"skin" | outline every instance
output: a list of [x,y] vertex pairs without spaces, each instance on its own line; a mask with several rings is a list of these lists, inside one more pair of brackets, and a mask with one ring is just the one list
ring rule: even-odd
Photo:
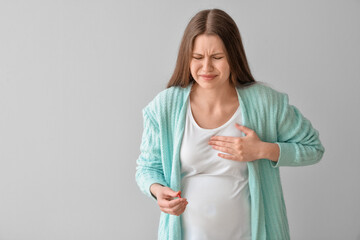
[[[229,106],[233,109],[238,108],[237,93],[235,87],[231,85],[229,78],[230,74],[230,69],[224,45],[221,39],[216,35],[207,35],[203,34],[196,37],[193,50],[192,58],[190,62],[190,72],[195,81],[192,87],[190,95],[192,109],[198,109],[197,113],[203,114],[199,118],[218,119],[226,113],[230,113],[228,109],[224,112],[224,106]],[[208,144],[215,149],[228,154],[218,153],[218,156],[225,159],[236,161],[246,162],[264,158],[277,162],[280,154],[278,145],[274,143],[263,142],[257,135],[255,131],[247,127],[235,124],[236,128],[245,134],[245,137],[218,136],[214,136],[210,138]],[[178,216],[184,212],[188,203],[186,198],[176,198],[178,193],[167,187],[156,183],[151,185],[150,190],[157,198],[161,211]]]
[[158,205],[159,205],[161,211],[162,211],[169,214],[178,216],[184,212],[186,207],[188,203],[186,198],[175,198],[178,194],[181,191],[175,192],[170,188],[156,183],[151,185],[150,189],[152,193],[156,196]]

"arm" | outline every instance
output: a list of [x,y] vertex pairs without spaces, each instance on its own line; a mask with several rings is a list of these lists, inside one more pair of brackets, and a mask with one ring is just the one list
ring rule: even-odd
[[[274,143],[278,145],[279,151],[279,156],[277,161],[271,161],[273,167],[286,166],[302,166],[314,164],[321,160],[325,150],[319,139],[319,132],[313,128],[311,122],[301,114],[299,110],[294,106],[289,104],[289,99],[287,94],[281,93],[280,95],[277,116],[277,141]],[[273,144],[272,146],[273,151],[277,151]]]
[[150,190],[151,185],[155,183],[162,185],[167,186],[166,182],[164,178],[162,167],[162,162],[160,146],[160,142],[159,129],[155,120],[150,116],[144,108],[143,112],[143,116],[144,126],[141,145],[140,144],[140,149],[141,153],[137,160],[136,175],[136,181],[141,191],[148,196],[155,200],[157,199]]

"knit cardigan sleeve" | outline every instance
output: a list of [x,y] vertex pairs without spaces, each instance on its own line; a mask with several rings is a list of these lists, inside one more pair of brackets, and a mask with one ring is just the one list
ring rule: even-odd
[[154,183],[158,183],[164,186],[167,186],[166,182],[164,178],[162,167],[162,162],[160,146],[159,126],[153,117],[147,111],[145,107],[142,112],[143,112],[143,132],[142,139],[140,147],[140,154],[137,160],[136,174],[135,175],[136,181],[141,191],[146,195],[150,197],[156,201],[156,197],[152,194],[150,190],[150,186]]
[[280,153],[279,158],[277,162],[272,162],[272,167],[287,166],[302,166],[314,164],[320,161],[324,153],[325,149],[321,143],[319,137],[319,133],[312,125],[310,121],[301,114],[297,107],[289,104],[289,96],[285,93],[278,95],[280,104],[278,105],[277,118],[278,118],[277,125],[277,140],[275,143],[279,145]]

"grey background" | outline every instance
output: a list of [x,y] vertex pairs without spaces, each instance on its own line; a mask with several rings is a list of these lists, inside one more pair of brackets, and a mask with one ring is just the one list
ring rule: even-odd
[[281,173],[292,239],[360,239],[360,161],[359,128],[360,82],[360,4],[360,0],[330,1],[152,1],[23,1],[0,1],[0,240],[156,239],[160,211],[156,203],[141,193],[135,182],[135,169],[142,133],[142,119],[141,110],[157,93],[165,88],[173,70],[179,45],[185,26],[195,13],[206,8],[220,8],[228,12],[238,24],[252,72],[257,80],[265,82],[277,90],[288,93],[292,104],[298,107],[320,133],[320,138],[326,151],[320,164],[304,167],[282,167]]

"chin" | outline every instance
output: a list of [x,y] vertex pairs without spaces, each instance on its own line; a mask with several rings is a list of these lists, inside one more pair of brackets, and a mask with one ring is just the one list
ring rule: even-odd
[[225,84],[223,83],[218,82],[220,81],[215,80],[203,81],[205,80],[201,80],[199,81],[195,81],[198,86],[204,88],[209,88],[207,89],[220,87],[219,85]]
[[211,88],[216,87],[216,86],[215,82],[212,82],[208,81],[210,82],[204,81],[196,81],[196,85],[197,83],[198,87],[207,88]]

